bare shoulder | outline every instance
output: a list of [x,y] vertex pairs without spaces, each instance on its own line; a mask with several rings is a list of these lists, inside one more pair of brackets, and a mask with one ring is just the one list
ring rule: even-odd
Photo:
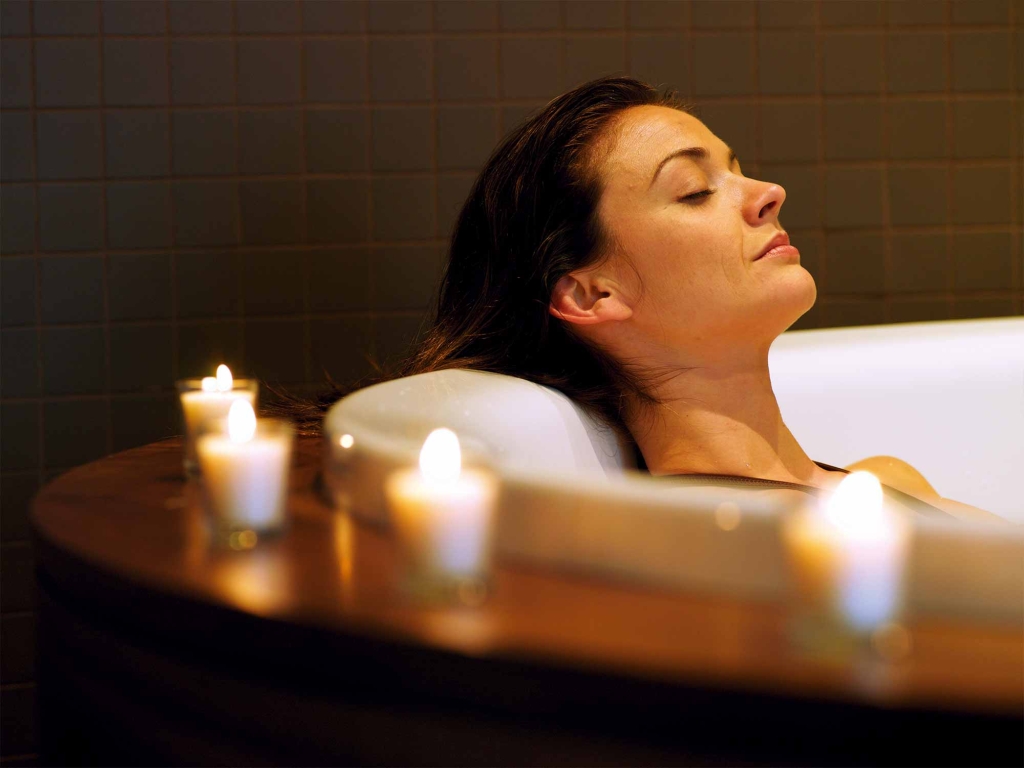
[[922,500],[960,519],[1006,522],[1001,518],[988,511],[960,502],[942,497],[921,473],[909,463],[891,456],[873,456],[853,463],[844,468],[850,471],[864,470],[871,472],[884,484]]

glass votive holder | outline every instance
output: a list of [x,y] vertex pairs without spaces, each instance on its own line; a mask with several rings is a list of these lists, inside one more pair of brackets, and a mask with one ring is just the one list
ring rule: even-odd
[[[228,419],[211,420],[204,423],[196,440],[196,455],[200,469],[203,505],[211,537],[215,542],[236,549],[250,549],[261,539],[283,532],[287,524],[286,510],[294,439],[294,428],[290,422],[279,419],[256,419],[251,407],[243,404],[232,409]],[[242,411],[243,419],[235,419],[236,411]]]
[[183,464],[186,475],[191,476],[198,474],[199,470],[196,454],[196,440],[205,424],[212,420],[226,419],[232,403],[243,399],[255,410],[257,406],[258,383],[256,379],[233,379],[228,388],[217,388],[214,377],[182,379],[177,382],[177,387],[184,420],[184,439]]

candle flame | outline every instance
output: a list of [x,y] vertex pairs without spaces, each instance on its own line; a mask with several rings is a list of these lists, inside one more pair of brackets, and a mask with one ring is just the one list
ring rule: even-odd
[[429,481],[436,482],[453,482],[458,479],[461,469],[461,453],[458,438],[454,432],[446,428],[442,428],[433,430],[428,436],[421,450],[419,462],[422,475]]
[[255,413],[251,405],[246,400],[237,400],[231,405],[228,415],[228,436],[232,443],[244,443],[249,441],[253,438],[257,426]]
[[216,373],[216,378],[217,390],[223,392],[230,391],[233,387],[233,378],[230,369],[224,363],[218,366]]
[[883,505],[883,494],[881,484],[872,473],[864,471],[856,471],[846,476],[840,483],[826,505],[825,512],[827,519],[847,535],[856,536],[876,532],[886,521]]
[[216,392],[218,389],[217,380],[213,377],[204,377],[201,382],[201,388],[203,392]]

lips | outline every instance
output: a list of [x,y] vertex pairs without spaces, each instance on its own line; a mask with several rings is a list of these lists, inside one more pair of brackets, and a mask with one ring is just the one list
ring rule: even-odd
[[791,244],[787,233],[783,232],[780,232],[771,239],[755,258],[754,261],[756,261],[764,256],[773,249],[780,246],[787,246]]

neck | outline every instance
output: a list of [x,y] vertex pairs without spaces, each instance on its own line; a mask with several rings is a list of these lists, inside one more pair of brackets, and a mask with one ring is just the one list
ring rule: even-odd
[[746,365],[724,363],[688,368],[655,386],[653,393],[660,405],[638,407],[632,402],[626,422],[643,455],[651,474],[725,474],[818,485],[825,483],[828,472],[818,467],[805,453],[784,423],[771,385],[766,352],[754,362]]

